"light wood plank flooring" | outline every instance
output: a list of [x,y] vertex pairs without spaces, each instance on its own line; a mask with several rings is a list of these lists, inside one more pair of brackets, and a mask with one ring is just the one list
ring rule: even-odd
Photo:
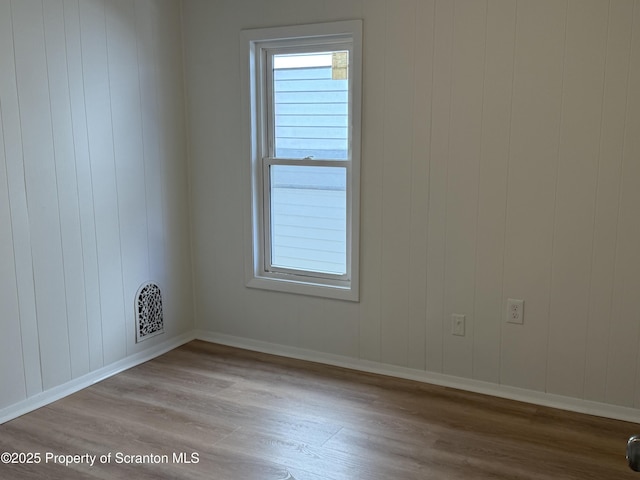
[[[640,479],[640,475],[628,470],[624,456],[627,437],[640,431],[640,425],[576,414],[444,388],[288,359],[195,341],[43,408],[0,426],[0,451],[41,453],[41,463],[28,465],[0,464],[0,479],[125,479],[316,480],[500,479]],[[97,455],[94,466],[84,464],[61,465],[45,459],[46,454]],[[198,463],[176,462],[173,453]],[[110,462],[100,463],[100,456],[111,454]],[[148,455],[139,458],[123,455]]]

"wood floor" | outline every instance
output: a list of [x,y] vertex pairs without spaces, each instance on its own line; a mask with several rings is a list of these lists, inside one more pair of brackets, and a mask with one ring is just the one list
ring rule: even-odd
[[[506,479],[640,479],[625,463],[625,442],[631,434],[640,433],[640,425],[582,415],[433,386],[271,356],[195,341],[50,405],[0,426],[0,452],[40,453],[40,464],[0,464],[0,479],[136,479],[305,480]],[[51,455],[95,455],[95,464],[73,463],[69,467],[53,462]]]

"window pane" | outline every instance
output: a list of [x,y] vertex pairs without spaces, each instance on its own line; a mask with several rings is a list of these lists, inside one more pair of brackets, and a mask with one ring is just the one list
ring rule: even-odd
[[271,242],[272,266],[297,270],[306,270],[341,275],[346,273],[346,167],[324,167],[271,165],[270,170],[271,192]]
[[349,155],[348,120],[349,101],[348,94],[348,51],[342,51],[305,54],[273,55],[274,73],[274,130],[275,142],[274,155],[278,158],[306,158],[347,160]]

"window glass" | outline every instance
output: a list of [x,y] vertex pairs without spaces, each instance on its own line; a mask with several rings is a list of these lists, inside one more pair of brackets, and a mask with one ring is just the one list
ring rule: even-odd
[[272,165],[270,169],[271,193],[271,263],[272,267],[296,270],[307,270],[331,274],[344,275],[347,271],[346,242],[346,185],[347,175],[346,168],[306,166]]
[[273,58],[273,72],[275,141],[274,156],[278,158],[310,158],[348,160],[349,146],[348,115],[349,111],[348,60],[348,51],[326,51],[322,52],[287,54],[276,54]]

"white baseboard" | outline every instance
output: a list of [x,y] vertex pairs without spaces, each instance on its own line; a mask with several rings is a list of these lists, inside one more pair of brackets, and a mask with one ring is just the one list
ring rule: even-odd
[[83,389],[116,374],[152,359],[195,339],[194,331],[191,331],[168,340],[148,349],[130,356],[53,388],[47,390],[10,406],[0,410],[0,425],[36,409],[40,408]]
[[448,375],[386,364],[281,345],[244,338],[202,331],[195,331],[195,338],[201,340],[260,352],[309,361],[361,371],[406,379],[519,401],[537,405],[636,423],[640,423],[640,409],[619,406],[508,386]]
[[244,338],[202,331],[191,331],[111,364],[0,410],[0,425],[6,422],[51,403],[123,371],[152,359],[195,339],[286,357],[310,361],[366,372],[406,379],[499,397],[543,406],[636,423],[640,423],[640,410],[632,408],[607,404],[546,393],[453,376],[353,358]]

